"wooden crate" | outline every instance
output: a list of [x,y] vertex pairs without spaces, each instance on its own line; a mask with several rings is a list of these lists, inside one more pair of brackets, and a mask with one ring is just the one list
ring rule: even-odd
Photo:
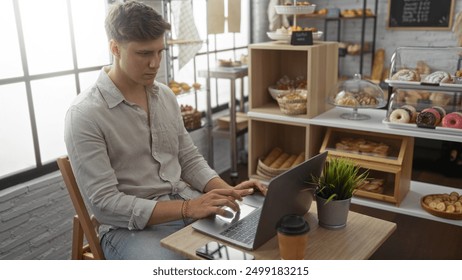
[[[368,132],[335,128],[328,128],[319,152],[328,151],[329,157],[344,157],[352,159],[361,167],[369,170],[369,178],[383,179],[383,192],[374,192],[358,189],[354,195],[392,203],[398,206],[409,191],[411,178],[414,139],[410,137]],[[374,153],[372,149],[361,149],[354,145],[358,143],[368,144],[373,146],[374,142],[378,145],[383,144],[388,146],[389,150],[386,155]],[[352,149],[346,148],[344,143],[354,143]]]

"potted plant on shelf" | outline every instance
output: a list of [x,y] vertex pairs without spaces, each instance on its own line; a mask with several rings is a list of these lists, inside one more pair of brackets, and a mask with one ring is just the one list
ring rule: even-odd
[[313,181],[316,186],[315,195],[317,206],[319,225],[325,228],[332,229],[339,229],[345,227],[351,202],[351,199],[355,191],[367,178],[368,174],[368,170],[364,171],[350,159],[341,157],[332,157],[326,162],[320,177],[313,177]]

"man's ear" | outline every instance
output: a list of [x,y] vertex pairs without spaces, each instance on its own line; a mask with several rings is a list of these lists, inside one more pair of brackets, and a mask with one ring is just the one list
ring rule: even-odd
[[120,47],[119,42],[118,44],[115,40],[111,39],[110,42],[110,50],[113,55],[114,56],[118,58],[120,58]]

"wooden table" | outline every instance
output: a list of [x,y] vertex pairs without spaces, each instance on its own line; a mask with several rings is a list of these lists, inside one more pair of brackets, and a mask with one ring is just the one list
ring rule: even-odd
[[[350,211],[346,227],[339,230],[328,230],[318,226],[318,224],[315,201],[309,211],[305,216],[311,228],[309,234],[308,245],[306,249],[305,259],[321,260],[368,259],[385,241],[396,229],[396,224],[391,222],[379,219]],[[203,234],[195,230],[189,225],[183,229],[161,240],[162,246],[181,254],[190,259],[202,259],[195,255],[195,250],[209,242],[218,240]],[[248,252],[254,255],[257,260],[279,260],[280,258],[277,240],[275,236],[256,250]],[[219,241],[225,244],[228,242]]]

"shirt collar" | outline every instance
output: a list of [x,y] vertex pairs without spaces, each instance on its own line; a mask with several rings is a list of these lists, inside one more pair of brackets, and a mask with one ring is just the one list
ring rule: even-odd
[[[103,67],[98,78],[97,82],[97,86],[108,106],[111,109],[115,107],[126,100],[121,92],[116,86],[107,74],[111,66],[106,66],[108,67]],[[146,87],[146,91],[151,95],[157,95],[159,92],[159,87],[156,80],[153,85],[149,87]]]

